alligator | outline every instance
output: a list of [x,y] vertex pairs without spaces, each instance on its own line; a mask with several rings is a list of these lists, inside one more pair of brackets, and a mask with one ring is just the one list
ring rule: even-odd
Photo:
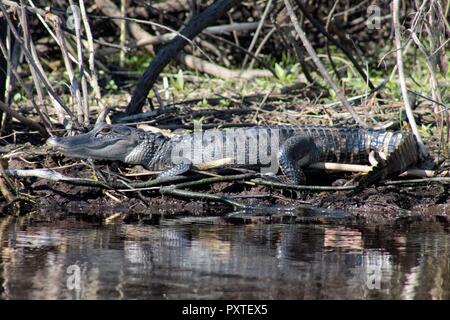
[[192,169],[196,164],[223,159],[227,159],[223,166],[255,169],[259,168],[263,171],[276,173],[280,168],[286,182],[297,185],[306,183],[302,168],[316,162],[331,162],[357,164],[369,163],[369,156],[375,156],[378,161],[371,172],[360,180],[360,184],[368,185],[387,177],[400,174],[418,161],[418,151],[415,137],[409,132],[391,131],[356,128],[316,126],[264,126],[248,127],[231,130],[212,129],[168,137],[160,133],[149,132],[141,129],[119,124],[110,125],[105,122],[107,111],[103,111],[91,131],[76,136],[52,137],[47,140],[47,144],[71,157],[105,160],[118,160],[128,164],[142,165],[150,170],[163,172],[158,177],[181,175]]

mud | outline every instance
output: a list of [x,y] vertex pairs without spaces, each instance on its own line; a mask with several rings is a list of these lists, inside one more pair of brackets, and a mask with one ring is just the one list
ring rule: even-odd
[[[319,193],[286,191],[260,186],[252,186],[237,182],[231,183],[219,183],[192,189],[193,191],[224,195],[249,206],[259,208],[258,212],[233,213],[233,209],[222,204],[178,199],[160,195],[156,192],[128,193],[101,190],[97,188],[76,186],[33,178],[23,178],[14,182],[21,194],[27,194],[27,202],[18,204],[15,208],[10,205],[2,204],[2,215],[29,214],[37,219],[61,219],[69,215],[88,222],[121,221],[125,223],[150,224],[159,224],[162,219],[171,219],[183,217],[203,218],[208,217],[224,217],[216,223],[248,224],[253,223],[306,223],[329,224],[396,224],[403,225],[419,222],[435,221],[447,224],[450,212],[448,187],[436,185],[409,187],[371,187],[350,198],[347,192],[323,192]],[[72,164],[76,161],[49,156],[44,158],[38,163],[26,165],[28,169],[43,166],[51,167]],[[58,171],[68,176],[92,178],[92,170],[84,166],[74,166]],[[115,164],[109,165],[100,163],[95,168],[103,173],[108,172],[112,176],[116,171]],[[322,212],[305,215],[303,209],[305,205],[326,210]],[[18,159],[9,161],[9,168],[24,168],[23,161]],[[337,178],[346,179],[350,176],[332,174],[330,180]],[[311,184],[317,183],[313,174],[309,178]],[[334,214],[344,212],[344,215]]]
[[[239,182],[231,183],[226,182],[191,189],[203,193],[223,195],[249,206],[261,208],[259,213],[249,212],[222,219],[220,223],[310,223],[407,224],[419,221],[436,221],[448,224],[450,205],[448,186],[436,184],[423,186],[406,187],[380,186],[367,188],[355,196],[349,196],[349,192],[295,192],[245,184]],[[156,191],[136,193],[125,193],[101,190],[97,188],[76,186],[34,178],[21,178],[13,181],[21,200],[13,204],[0,203],[1,208],[0,215],[25,214],[41,215],[44,219],[74,215],[86,221],[104,221],[110,219],[121,220],[127,223],[158,224],[163,219],[182,217],[193,217],[228,216],[233,209],[222,204],[183,200],[161,195]],[[71,177],[102,179],[93,173],[99,171],[106,180],[113,181],[121,174],[139,171],[139,168],[125,165],[121,163],[78,161],[66,158],[42,147],[44,141],[33,135],[19,135],[16,144],[3,145],[0,151],[3,157],[20,148],[14,155],[3,160],[3,167],[13,169],[60,168],[56,171]],[[325,173],[321,171],[307,171],[307,183],[313,185],[331,185],[349,183],[356,176],[348,174]],[[308,108],[303,108],[294,119],[289,118],[285,112],[279,112],[274,108],[270,112],[259,113],[256,120],[283,122],[304,123],[303,115],[308,114]],[[236,112],[239,116],[232,112],[222,113],[223,117],[210,122],[249,123],[254,120],[255,113]],[[156,117],[154,125],[177,124],[182,118],[184,123],[188,123],[193,110],[188,109],[171,116],[160,119]],[[292,209],[306,205],[326,210],[315,217],[294,213]],[[438,148],[438,141],[432,136],[425,142],[433,155]],[[340,217],[329,217],[326,212],[346,212],[350,216]],[[142,181],[151,177],[129,177],[131,182]],[[448,170],[449,164],[444,161],[439,170]],[[317,119],[313,124],[323,124],[324,119]],[[395,109],[397,106],[386,106],[385,110]],[[297,106],[293,105],[291,109],[296,110]]]

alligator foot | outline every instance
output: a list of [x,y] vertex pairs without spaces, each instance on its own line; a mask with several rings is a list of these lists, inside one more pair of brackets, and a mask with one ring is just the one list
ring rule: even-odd
[[160,173],[157,178],[161,178],[170,177],[174,176],[181,175],[189,171],[193,168],[193,164],[191,163],[180,163]]

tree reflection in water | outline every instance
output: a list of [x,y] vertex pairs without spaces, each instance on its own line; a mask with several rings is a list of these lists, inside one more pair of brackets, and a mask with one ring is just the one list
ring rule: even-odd
[[[443,226],[436,224],[411,226],[404,230],[387,227],[351,227],[316,225],[255,225],[235,226],[219,224],[179,223],[157,226],[146,226],[115,224],[102,226],[81,222],[69,217],[61,221],[31,223],[24,218],[7,217],[0,220],[0,299],[122,299],[207,299],[343,299],[347,298],[366,299],[450,299],[449,233]],[[79,290],[69,290],[73,274],[67,272],[70,265],[79,269]]]

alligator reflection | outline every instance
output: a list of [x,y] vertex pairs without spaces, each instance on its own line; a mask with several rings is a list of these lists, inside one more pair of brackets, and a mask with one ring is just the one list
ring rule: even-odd
[[[449,234],[441,225],[411,226],[406,229],[303,225],[256,225],[236,226],[212,224],[180,223],[159,226],[111,225],[98,226],[69,219],[48,223],[30,223],[23,219],[5,218],[0,221],[0,299],[96,299],[100,298],[197,299],[209,298],[252,299],[312,299],[357,298],[450,299]],[[78,272],[74,281],[72,265]]]

